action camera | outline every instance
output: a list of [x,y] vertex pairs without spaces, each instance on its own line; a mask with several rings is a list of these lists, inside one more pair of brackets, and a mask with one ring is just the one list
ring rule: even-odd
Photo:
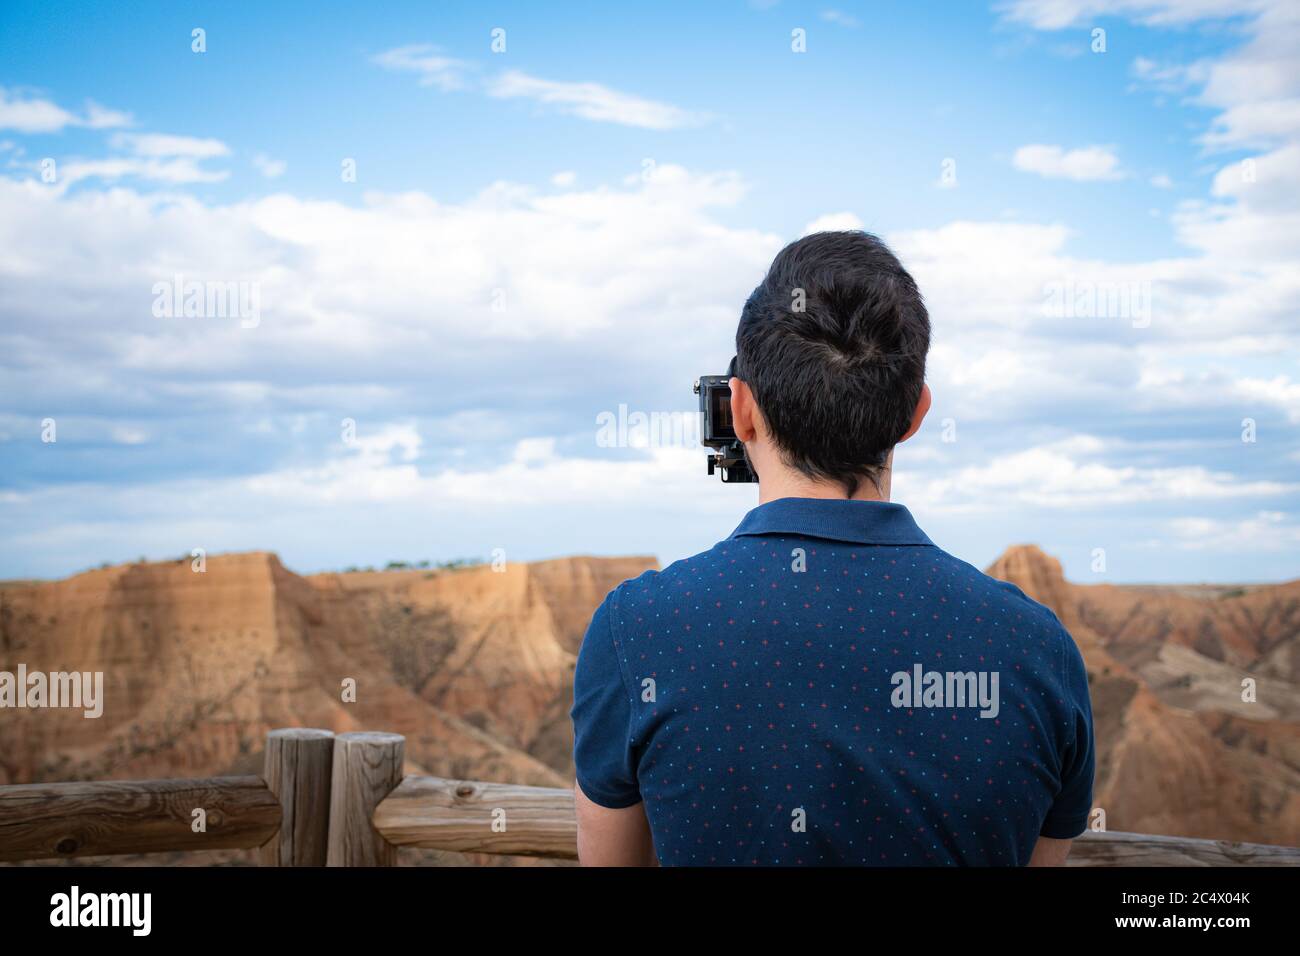
[[737,439],[731,417],[729,380],[734,373],[736,361],[733,357],[727,374],[699,376],[693,388],[698,397],[701,417],[701,443],[713,450],[707,458],[707,474],[719,473],[724,483],[755,483],[758,479],[747,458],[743,443]]

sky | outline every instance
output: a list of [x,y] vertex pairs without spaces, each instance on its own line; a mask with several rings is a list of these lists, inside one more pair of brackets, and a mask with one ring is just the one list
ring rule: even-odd
[[650,554],[666,564],[724,539],[756,501],[755,489],[709,479],[694,429],[693,379],[726,370],[740,307],[782,245],[817,229],[864,228],[885,238],[917,280],[931,311],[933,408],[920,433],[897,450],[893,491],[937,544],[981,568],[1014,543],[1038,543],[1078,582],[1257,582],[1300,576],[1300,5],[1284,0],[1012,0],[987,4],[746,2],[627,4],[389,3],[378,13],[346,3],[7,3],[0,10],[0,578],[58,577],[109,562],[267,549],[301,572],[402,561]]

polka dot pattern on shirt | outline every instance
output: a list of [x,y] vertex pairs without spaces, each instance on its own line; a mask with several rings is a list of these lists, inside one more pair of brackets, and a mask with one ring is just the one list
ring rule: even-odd
[[[642,800],[663,865],[1023,865],[1049,818],[1071,829],[1088,812],[1091,795],[1091,719],[1081,662],[1073,642],[1050,611],[935,547],[916,529],[915,543],[872,544],[879,512],[849,511],[854,519],[834,531],[847,542],[766,527],[826,532],[816,521],[759,524],[759,533],[737,534],[708,551],[625,583],[612,592],[586,639],[612,648],[601,682],[609,687],[601,728],[582,726],[592,707],[575,704],[576,762],[583,791]],[[926,671],[998,674],[998,715],[981,718],[979,706],[894,706],[892,677],[917,665]],[[583,660],[599,661],[583,644],[574,701],[598,699]],[[1085,772],[1089,783],[1081,796],[1075,778]]]

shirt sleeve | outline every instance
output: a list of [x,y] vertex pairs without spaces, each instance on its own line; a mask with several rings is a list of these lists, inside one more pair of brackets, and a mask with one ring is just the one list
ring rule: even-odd
[[1095,744],[1091,704],[1085,665],[1075,642],[1065,634],[1063,690],[1067,710],[1064,719],[1071,725],[1064,738],[1069,741],[1062,754],[1061,788],[1040,830],[1040,836],[1058,839],[1074,839],[1086,830],[1091,807],[1095,767]]
[[633,806],[641,801],[630,740],[632,707],[612,633],[611,593],[595,612],[579,650],[574,677],[574,701],[571,713],[574,729],[574,758],[577,783],[588,798],[601,806],[618,809]]

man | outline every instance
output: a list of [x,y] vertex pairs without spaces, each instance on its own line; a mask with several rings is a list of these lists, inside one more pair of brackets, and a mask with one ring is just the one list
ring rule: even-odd
[[759,502],[730,537],[703,553],[619,585],[596,611],[579,653],[573,709],[579,856],[587,865],[1060,865],[1088,820],[1094,768],[1094,740],[1086,672],[1076,645],[1050,610],[934,546],[902,505],[889,502],[894,445],[915,434],[932,402],[924,377],[930,322],[916,283],[883,243],[862,231],[811,234],[783,249],[745,305],[738,329],[731,406],[734,427],[759,478]]

